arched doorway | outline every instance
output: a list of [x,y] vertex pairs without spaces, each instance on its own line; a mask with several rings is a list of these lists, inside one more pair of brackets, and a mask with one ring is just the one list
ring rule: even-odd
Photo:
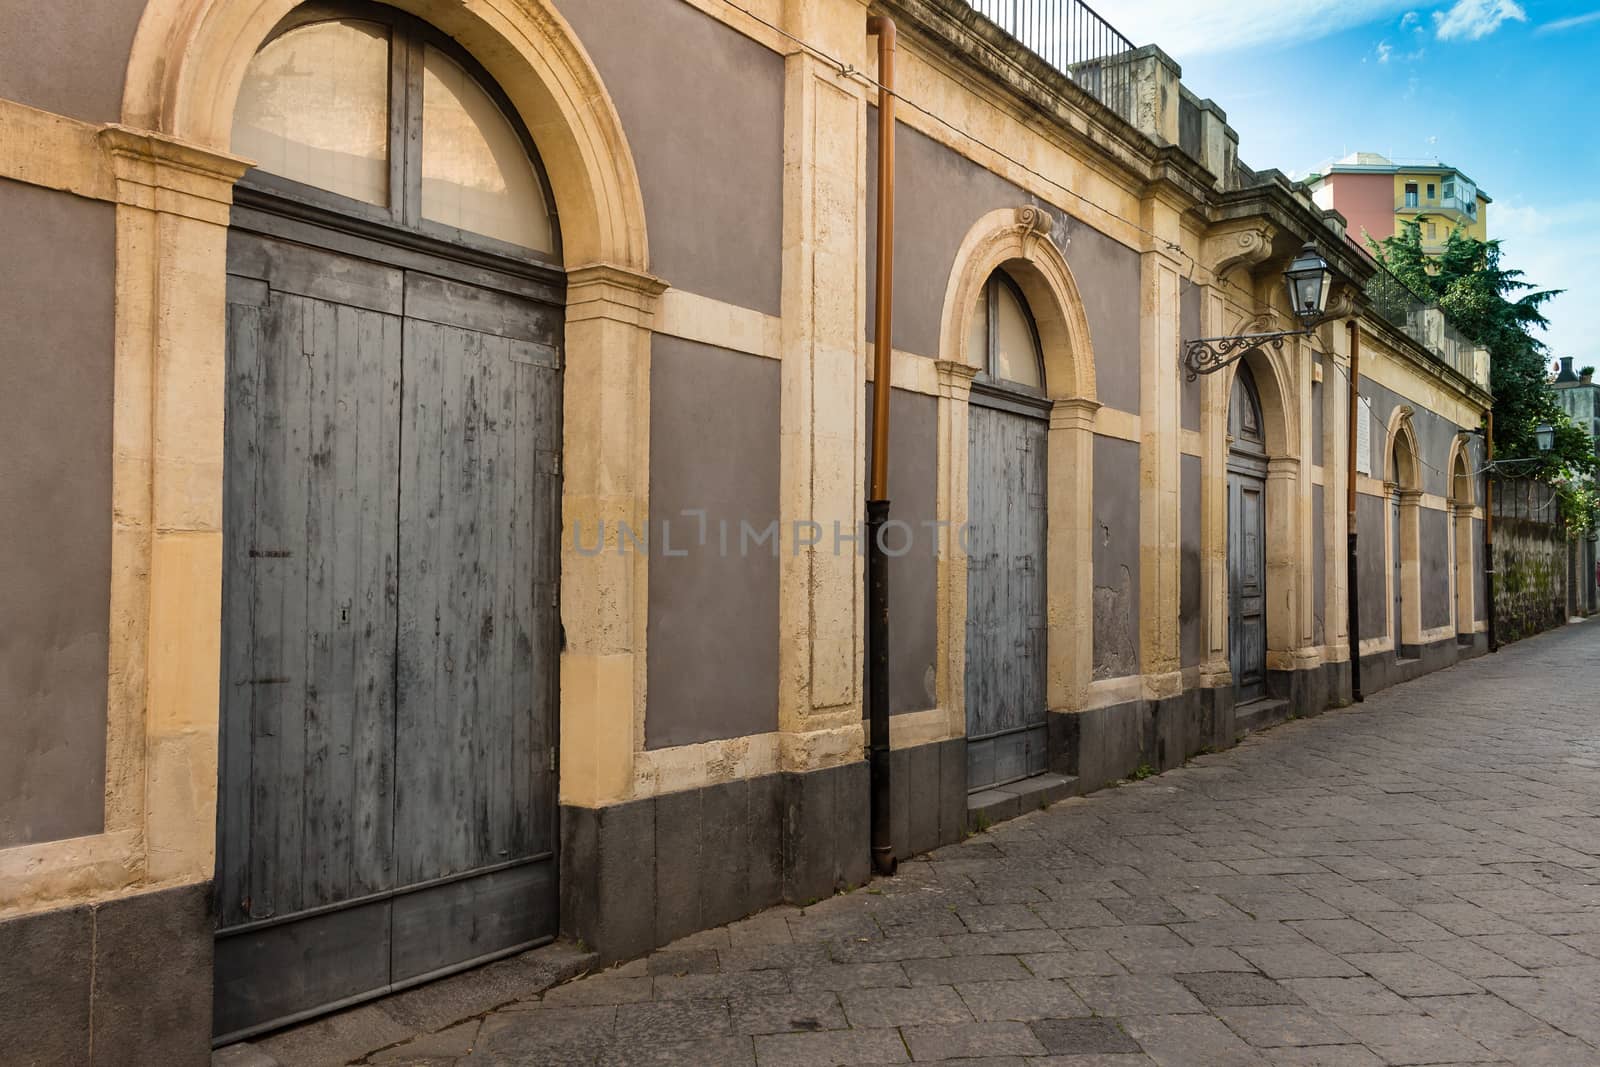
[[967,352],[980,366],[972,384],[968,422],[968,520],[966,534],[967,590],[965,702],[967,721],[968,789],[974,792],[1044,772],[1047,766],[1046,621],[1047,451],[1050,405],[1045,392],[1044,363],[1036,324],[1021,287],[1003,268],[994,271],[978,293],[970,321]]
[[533,142],[500,91],[468,55],[422,22],[376,4],[317,4],[297,8],[274,29],[247,69],[234,121],[233,151],[261,162],[237,187],[228,240],[228,324],[223,529],[223,643],[217,849],[216,1034],[234,1039],[553,939],[557,929],[556,743],[563,300],[558,227]]
[[1450,554],[1454,592],[1455,629],[1459,641],[1470,644],[1475,630],[1475,586],[1472,563],[1473,558],[1472,515],[1475,499],[1473,480],[1468,468],[1466,449],[1459,442],[1451,469],[1451,491]]
[[1391,633],[1392,645],[1396,659],[1413,659],[1420,655],[1421,627],[1419,544],[1420,473],[1415,441],[1409,425],[1410,410],[1404,407],[1397,410],[1388,462],[1387,483],[1389,490],[1389,546],[1392,600]]
[[1245,703],[1265,696],[1267,629],[1266,564],[1266,516],[1268,455],[1259,396],[1250,367],[1241,361],[1235,375],[1229,405],[1228,506],[1229,648],[1236,703]]

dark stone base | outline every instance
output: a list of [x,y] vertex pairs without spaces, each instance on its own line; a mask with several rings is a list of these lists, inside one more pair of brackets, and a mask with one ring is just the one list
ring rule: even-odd
[[1399,657],[1390,651],[1364,655],[1361,662],[1363,696],[1369,696],[1390,686],[1415,679],[1429,673],[1451,666],[1460,661],[1482,653],[1478,649],[1486,650],[1486,637],[1474,634],[1472,645],[1462,645],[1458,637],[1450,637],[1425,645],[1402,645]]
[[1173,697],[1153,701],[1139,700],[1076,713],[1052,713],[1050,717],[1050,747],[1052,772],[1076,779],[1075,793],[1091,792],[1125,778],[1145,765],[1155,772],[1176,768],[1200,752],[1217,750],[1234,745],[1234,696],[1232,690],[1195,688]]
[[[603,963],[634,957],[699,930],[722,925],[778,903],[806,904],[867,881],[870,875],[868,767],[864,761],[819,771],[773,775],[694,789],[599,809],[562,807],[562,932],[599,953]],[[960,839],[965,817],[965,741],[959,740],[894,752],[891,813],[897,856],[905,857]]]
[[965,738],[958,738],[942,742],[894,750],[892,754],[891,781],[891,832],[897,860],[903,860],[960,840],[967,826],[967,763]]
[[210,883],[195,884],[0,920],[0,1058],[8,1062],[51,1064],[209,1064],[212,1021],[212,917]]

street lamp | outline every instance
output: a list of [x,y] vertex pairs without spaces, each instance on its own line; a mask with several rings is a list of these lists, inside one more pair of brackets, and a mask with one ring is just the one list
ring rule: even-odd
[[1291,306],[1304,327],[1308,330],[1323,317],[1332,284],[1332,271],[1325,259],[1318,252],[1313,242],[1308,242],[1284,273]]
[[1540,452],[1550,452],[1554,446],[1555,433],[1553,426],[1547,423],[1543,423],[1536,428],[1535,435],[1537,447]]
[[1267,344],[1280,352],[1285,338],[1309,335],[1325,314],[1332,283],[1333,273],[1328,263],[1318,252],[1314,242],[1307,242],[1285,271],[1284,276],[1290,307],[1303,328],[1298,330],[1251,333],[1227,337],[1201,338],[1186,342],[1183,360],[1187,381],[1194,381],[1199,375],[1214,373]]

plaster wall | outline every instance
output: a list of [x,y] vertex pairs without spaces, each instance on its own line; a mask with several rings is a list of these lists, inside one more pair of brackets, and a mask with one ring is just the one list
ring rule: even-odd
[[0,98],[19,101],[33,107],[97,123],[119,120],[129,53],[145,0],[75,0],[71,3],[9,4],[0,9]]
[[0,258],[0,457],[0,540],[7,548],[0,560],[0,776],[0,848],[98,833],[103,826],[111,550],[114,208],[107,204],[0,179],[0,218],[6,219],[6,251]]
[[652,272],[678,288],[770,314],[778,313],[780,300],[784,102],[784,64],[782,56],[685,2],[656,0],[557,0],[556,7],[569,20],[599,71],[621,118],[639,175],[649,228]]
[[[896,127],[895,349],[933,358],[952,359],[956,354],[939,352],[939,332],[945,292],[960,243],[973,223],[989,211],[1032,204],[1046,206],[1057,218],[1058,241],[1079,288],[1094,345],[1098,399],[1102,405],[1129,413],[1139,412],[1139,253],[941,144],[900,122]],[[876,256],[876,109],[868,106],[865,269],[868,279]],[[876,292],[867,286],[866,337],[872,341]]]
[[1138,484],[1140,447],[1134,443],[1098,435],[1094,439],[1094,524],[1092,530],[1094,591],[1094,631],[1093,678],[1097,681],[1139,674],[1139,637],[1140,540],[1139,497],[1129,489]]
[[[937,613],[936,530],[927,524],[937,519],[938,421],[937,398],[901,389],[890,390],[890,479],[891,521],[907,525],[888,529],[884,541],[889,558],[890,644],[890,702],[892,715],[936,707],[935,662],[937,654]],[[873,429],[872,407],[874,386],[869,384],[866,393],[867,440],[871,442]],[[856,544],[846,544],[841,551],[855,551]]]
[[1346,217],[1348,234],[1364,249],[1367,234],[1378,240],[1394,234],[1394,181],[1391,173],[1362,174],[1358,173],[1340,173],[1328,177],[1333,189],[1332,207]]
[[[770,539],[763,544],[744,537],[742,523],[758,533],[777,521],[779,440],[771,414],[778,405],[778,363],[657,334],[652,345],[649,615],[647,643],[649,705],[645,717],[646,747],[657,748],[769,732],[777,728],[778,552],[787,549]],[[704,511],[704,540],[698,513]]]

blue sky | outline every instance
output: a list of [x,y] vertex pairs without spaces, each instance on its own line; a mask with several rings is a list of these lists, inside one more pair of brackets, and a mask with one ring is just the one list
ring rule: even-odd
[[1504,239],[1505,260],[1542,287],[1569,290],[1547,306],[1551,354],[1577,356],[1580,364],[1600,364],[1600,0],[1444,0],[1431,4],[1358,0],[1104,0],[1095,7],[1137,44],[1156,43],[1181,63],[1186,87],[1219,103],[1240,135],[1242,160],[1261,170],[1272,166],[1298,177],[1351,150],[1374,151],[1395,157],[1435,157],[1462,170],[1491,196],[1489,236]]

